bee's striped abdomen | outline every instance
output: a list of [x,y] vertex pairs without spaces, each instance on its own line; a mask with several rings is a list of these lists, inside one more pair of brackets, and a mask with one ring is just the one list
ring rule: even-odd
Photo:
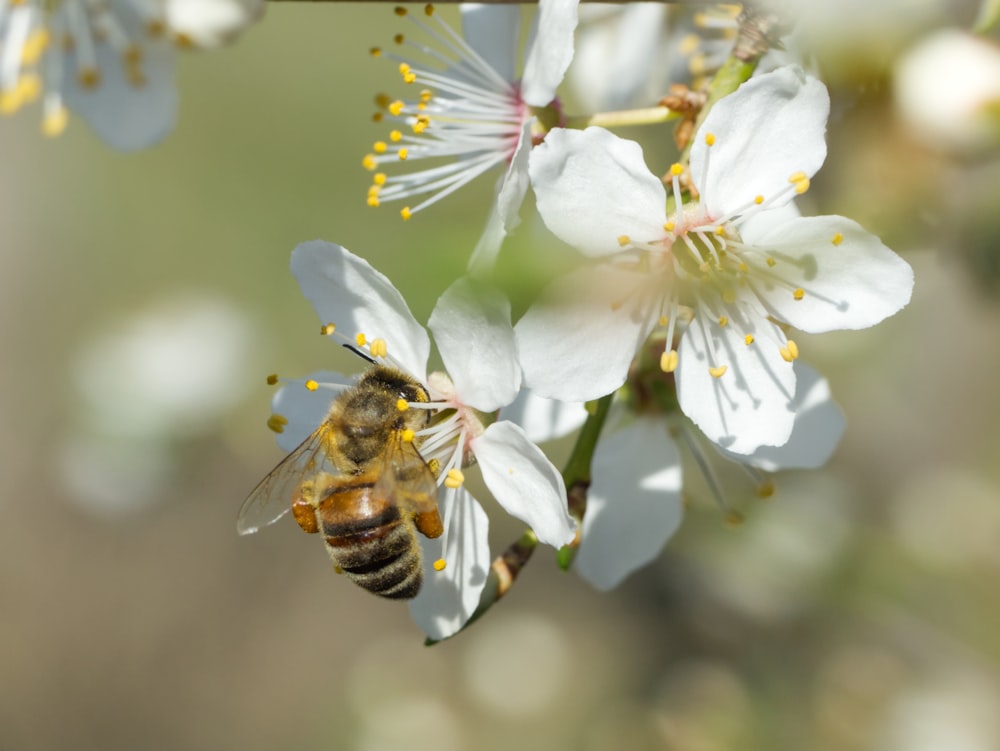
[[422,585],[422,565],[420,549],[412,519],[402,514],[396,504],[377,497],[372,493],[373,483],[359,482],[333,490],[320,504],[317,513],[330,556],[343,572],[364,589],[381,596],[393,599],[409,599],[415,597]]

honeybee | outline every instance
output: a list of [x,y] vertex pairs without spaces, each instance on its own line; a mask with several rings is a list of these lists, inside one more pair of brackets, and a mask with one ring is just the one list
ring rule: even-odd
[[443,526],[436,502],[436,476],[413,443],[413,433],[429,424],[430,410],[401,408],[404,402],[428,402],[430,397],[422,385],[399,370],[376,364],[365,373],[356,385],[336,396],[323,423],[260,482],[244,502],[238,514],[237,531],[243,536],[275,522],[291,510],[296,521],[306,533],[322,532],[328,553],[336,566],[363,589],[389,599],[409,599],[417,596],[423,581],[422,554],[416,531],[431,539],[443,534]]

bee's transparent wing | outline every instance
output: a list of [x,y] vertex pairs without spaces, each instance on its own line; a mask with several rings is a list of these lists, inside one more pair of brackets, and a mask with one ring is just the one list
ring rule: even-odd
[[436,496],[437,486],[435,476],[428,465],[412,442],[403,441],[401,437],[396,437],[388,448],[380,478],[375,489],[377,494],[393,499],[403,510],[416,516],[418,529],[427,536],[434,537],[439,536],[441,525]]
[[277,521],[291,509],[291,504],[298,488],[304,481],[324,472],[334,476],[343,474],[329,459],[330,430],[324,423],[302,443],[282,460],[253,490],[241,506],[237,520],[237,530],[240,535],[249,535]]

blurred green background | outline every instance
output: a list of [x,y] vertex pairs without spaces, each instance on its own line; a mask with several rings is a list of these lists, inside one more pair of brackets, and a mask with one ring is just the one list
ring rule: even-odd
[[[231,50],[183,56],[178,69],[181,109],[177,130],[155,150],[129,155],[112,153],[77,119],[59,140],[44,141],[32,112],[0,121],[0,336],[0,510],[0,749],[435,749],[869,749],[986,751],[1000,747],[1000,412],[997,284],[1000,174],[995,152],[957,159],[936,154],[913,140],[891,106],[892,65],[899,52],[932,25],[970,20],[970,7],[942,2],[918,19],[896,9],[882,28],[865,21],[819,52],[834,100],[827,164],[814,181],[808,212],[847,214],[877,233],[915,267],[917,282],[911,306],[875,330],[799,339],[804,358],[825,372],[848,417],[848,431],[831,465],[821,472],[780,474],[774,499],[755,502],[746,478],[727,474],[728,487],[748,522],[728,528],[690,466],[688,518],[659,561],[610,594],[597,594],[540,550],[509,597],[469,632],[429,650],[402,606],[380,601],[332,574],[322,545],[285,521],[250,539],[237,539],[233,521],[243,497],[281,456],[265,426],[270,395],[263,376],[357,365],[318,336],[315,317],[287,269],[295,244],[315,237],[340,242],[389,275],[423,321],[438,295],[461,271],[486,216],[493,180],[486,179],[403,225],[394,206],[367,210],[361,157],[383,130],[369,123],[373,93],[396,85],[391,65],[367,55],[399,28],[389,8],[303,4],[276,7]],[[511,292],[522,301],[563,258],[528,209],[500,277],[531,281]],[[649,165],[663,172],[671,160],[666,130],[623,132],[645,140]],[[489,503],[497,551],[520,531]]]

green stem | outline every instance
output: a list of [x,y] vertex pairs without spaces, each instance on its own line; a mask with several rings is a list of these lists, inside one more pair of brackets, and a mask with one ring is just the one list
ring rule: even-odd
[[[570,513],[581,525],[586,511],[587,495],[591,481],[591,468],[593,457],[601,431],[606,420],[614,394],[612,393],[588,404],[588,416],[583,426],[563,471],[563,479],[567,489]],[[564,570],[568,570],[574,560],[579,543],[579,534],[577,540],[560,549],[557,555],[558,564]]]
[[[780,27],[779,19],[771,13],[758,13],[747,7],[740,17],[740,28],[732,53],[715,75],[709,85],[707,93],[707,99],[696,120],[692,132],[697,133],[699,128],[716,102],[735,91],[741,84],[748,80],[756,68],[761,58],[771,47],[776,45]],[[689,141],[682,153],[679,162],[684,164],[688,162],[693,141]]]

